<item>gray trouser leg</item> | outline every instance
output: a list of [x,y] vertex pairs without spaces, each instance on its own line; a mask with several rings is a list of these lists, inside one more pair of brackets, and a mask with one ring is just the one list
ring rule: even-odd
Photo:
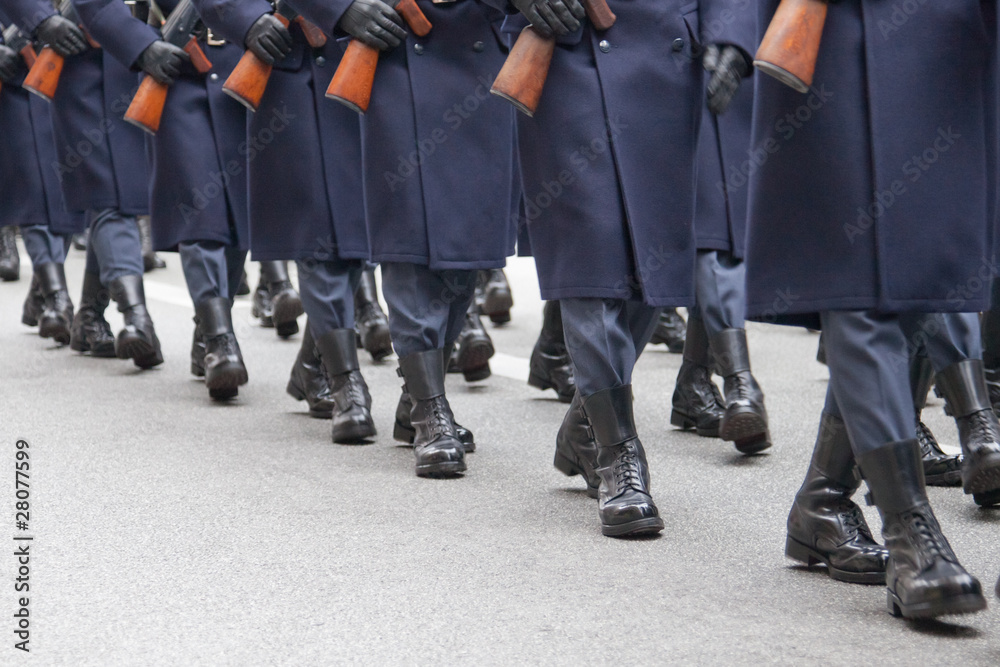
[[386,262],[381,264],[384,297],[388,308],[390,330],[395,351],[401,357],[417,352],[438,349],[450,350],[461,331],[466,311],[474,296],[477,272],[473,270],[455,270],[433,271],[428,266],[408,263]]
[[822,313],[823,330],[827,348],[827,361],[830,373],[830,380],[825,411],[843,419],[851,439],[856,457],[890,443],[912,438],[915,417],[908,369],[909,357],[903,332],[897,315],[876,313],[872,311],[832,311]]
[[220,297],[229,297],[229,268],[227,254],[228,247],[218,242],[194,242],[179,244],[179,252],[184,275],[193,304],[197,305],[211,298]]
[[88,215],[91,232],[88,244],[86,270],[91,273],[99,274],[102,284],[108,285],[112,280],[127,275],[140,275],[144,273],[140,238],[136,218],[124,215],[116,209],[89,210]]
[[52,233],[47,226],[28,226],[21,228],[21,234],[24,245],[33,266],[38,266],[49,263],[65,263],[66,249],[65,237],[58,236]]
[[634,366],[654,330],[660,309],[645,305],[640,302],[615,299],[585,298],[569,298],[560,300],[566,344],[573,366],[578,390],[582,398],[605,389],[630,384]]
[[725,329],[735,328],[740,329],[745,327],[746,296],[745,289],[745,263],[740,259],[736,259],[729,252],[710,250],[699,250],[697,253],[695,278],[696,292],[696,305],[690,312],[693,316],[702,318],[710,338]]
[[983,354],[979,318],[977,313],[906,313],[899,315],[900,325],[911,350],[917,350],[918,354],[922,352],[929,358],[935,371],[939,372],[955,363],[968,359],[981,359]]
[[323,262],[298,262],[299,293],[308,318],[308,324],[314,337],[318,339],[328,332],[335,329],[350,329],[354,327],[354,292],[360,280],[363,264],[360,260],[331,259]]

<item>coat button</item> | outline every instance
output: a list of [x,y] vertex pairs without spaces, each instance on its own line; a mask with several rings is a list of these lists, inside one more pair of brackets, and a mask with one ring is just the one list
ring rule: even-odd
[[425,47],[421,44],[415,44],[414,47],[414,52],[418,55],[420,55],[424,53]]
[[599,48],[603,53],[607,53],[610,51],[611,47],[610,43],[606,40],[601,40],[599,43]]
[[219,77],[218,74],[213,72],[213,73],[209,75],[210,80],[214,81],[218,80]]
[[315,59],[316,66],[320,67],[324,67],[326,62],[326,61],[325,57],[321,56],[320,56]]
[[680,52],[684,47],[685,43],[682,38],[675,38],[672,43],[672,50],[675,52]]
[[484,51],[485,46],[483,42],[481,41],[476,41],[473,45],[473,50],[478,53],[480,53]]

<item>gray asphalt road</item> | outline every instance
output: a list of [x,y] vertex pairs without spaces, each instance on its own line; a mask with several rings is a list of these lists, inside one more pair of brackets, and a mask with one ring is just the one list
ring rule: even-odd
[[[932,664],[997,665],[1000,661],[1000,602],[978,615],[915,625],[887,615],[883,588],[834,583],[821,572],[801,569],[783,558],[785,514],[807,464],[825,389],[826,370],[814,361],[816,336],[797,330],[751,326],[754,367],[768,396],[775,446],[769,455],[745,459],[725,443],[676,431],[668,425],[670,395],[680,358],[654,346],[641,358],[635,379],[636,417],[651,464],[654,494],[668,527],[658,540],[619,541],[601,537],[596,511],[579,478],[565,478],[551,467],[554,437],[565,406],[526,385],[526,361],[541,323],[540,303],[530,261],[516,259],[509,271],[517,300],[510,326],[490,329],[500,354],[491,379],[473,386],[449,377],[451,405],[480,442],[463,479],[442,481],[415,478],[411,453],[391,440],[391,422],[400,384],[392,363],[361,362],[372,393],[379,438],[370,446],[337,446],[330,442],[329,422],[315,420],[283,391],[300,339],[285,342],[253,323],[246,298],[236,306],[237,328],[251,380],[232,405],[211,404],[204,387],[187,372],[192,317],[176,255],[165,255],[170,267],[147,276],[147,292],[167,362],[157,370],[138,373],[129,362],[93,359],[55,347],[18,322],[30,271],[23,266],[21,282],[0,285],[0,469],[6,469],[0,500],[8,525],[0,531],[0,541],[15,535],[13,474],[16,439],[31,442],[31,657],[40,664],[727,664]],[[991,590],[1000,570],[1000,511],[980,511],[957,489],[930,490],[939,518],[964,564]],[[27,657],[14,649],[15,557],[0,558],[0,664]],[[933,401],[926,419],[945,443],[956,443],[955,427]],[[74,299],[79,293],[83,254],[73,251],[67,267]],[[877,531],[877,514],[865,511]]]

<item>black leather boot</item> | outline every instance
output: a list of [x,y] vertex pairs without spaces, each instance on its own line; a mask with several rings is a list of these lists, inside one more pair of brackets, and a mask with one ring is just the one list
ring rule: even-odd
[[19,280],[20,274],[20,265],[19,252],[16,243],[16,231],[14,226],[9,225],[0,228],[0,279],[6,282],[15,281]]
[[961,471],[962,484],[966,494],[972,494],[975,502],[982,506],[1000,504],[1000,427],[991,406],[984,378],[982,360],[968,359],[951,365],[937,375],[937,384],[951,407],[958,427],[963,456]]
[[203,378],[205,375],[205,364],[206,346],[205,339],[200,324],[200,320],[197,316],[193,318],[195,324],[195,328],[193,332],[192,343],[190,355],[190,371],[193,376]]
[[196,305],[196,315],[205,343],[204,371],[205,383],[211,397],[216,400],[226,400],[238,396],[238,387],[248,382],[248,375],[233,328],[231,312],[232,304],[227,297],[212,297]]
[[332,441],[339,444],[357,444],[375,436],[376,430],[370,411],[371,399],[367,386],[360,372],[353,329],[336,329],[324,333],[315,343],[331,386],[331,398],[333,403],[332,420]]
[[23,305],[21,322],[25,325],[33,327],[38,325],[38,322],[44,308],[44,297],[39,286],[37,274],[33,274],[32,279],[29,287],[29,291]]
[[963,569],[942,532],[926,496],[919,445],[914,439],[892,443],[868,452],[859,458],[858,462],[883,521],[883,534],[889,554],[886,576],[888,607],[891,614],[908,618],[923,618],[975,612],[987,607],[980,583]]
[[861,480],[844,422],[823,412],[811,462],[802,485],[796,495],[787,520],[786,556],[810,566],[819,563],[826,565],[828,575],[835,580],[865,584],[884,584],[888,551],[874,540],[861,509],[850,499],[860,486]]
[[73,305],[68,292],[63,265],[55,262],[44,264],[35,268],[35,273],[38,279],[39,288],[44,298],[44,304],[42,312],[39,318],[39,335],[43,338],[52,338],[58,343],[63,345],[71,343],[71,327],[74,317]]
[[151,222],[149,216],[142,215],[137,218],[137,223],[139,231],[142,253],[144,269],[147,273],[156,269],[161,269],[166,267],[166,263],[154,252],[153,247],[151,231]]
[[720,425],[725,412],[723,399],[716,385],[712,380],[708,334],[701,319],[696,317],[689,317],[687,322],[682,364],[678,374],[672,399],[671,424],[685,430],[694,428],[699,436],[708,437],[719,437]]
[[556,469],[568,476],[581,475],[587,484],[587,495],[593,498],[598,498],[598,490],[600,483],[600,477],[596,472],[598,448],[592,434],[589,421],[583,411],[583,402],[579,394],[575,394],[558,432],[556,440],[556,447],[553,464]]
[[921,449],[926,484],[930,486],[956,486],[961,484],[961,456],[952,456],[945,453],[941,448],[931,430],[922,422],[921,414],[926,402],[927,395],[934,378],[933,368],[928,358],[922,355],[914,355],[910,361],[910,378],[916,421],[916,436]]
[[745,329],[726,329],[712,337],[710,346],[718,372],[724,379],[725,412],[720,425],[720,437],[724,440],[734,442],[737,450],[744,454],[751,455],[771,447],[767,415],[764,403],[764,395],[752,374]]
[[237,296],[245,296],[250,294],[250,289],[249,284],[247,280],[247,275],[245,269],[241,275],[240,283],[237,289]]
[[687,332],[687,326],[682,316],[677,312],[676,308],[664,308],[661,312],[657,325],[650,340],[650,344],[665,344],[671,353],[681,353],[684,349]]
[[85,272],[80,303],[72,324],[70,347],[78,352],[89,352],[93,357],[115,358],[115,338],[108,323],[103,315],[110,300],[110,294],[101,283],[98,274]]
[[457,346],[453,354],[451,362],[463,376],[467,382],[474,382],[484,380],[491,375],[489,360],[495,353],[492,341],[482,324],[479,314],[474,304],[470,304],[465,317],[465,323],[457,341]]
[[300,297],[292,285],[288,274],[287,263],[283,261],[264,261],[260,263],[260,282],[254,295],[252,314],[261,320],[261,325],[268,328],[274,327],[280,337],[286,338],[299,332],[297,318],[305,312]]
[[478,312],[489,317],[492,323],[500,325],[508,323],[511,319],[510,311],[513,306],[513,299],[508,281],[503,269],[480,270],[477,279],[477,285],[475,302],[478,307]]
[[307,320],[300,349],[293,367],[285,391],[298,401],[307,401],[311,417],[322,419],[332,419],[334,406],[329,382],[320,359],[317,353],[314,339]]
[[372,357],[374,361],[379,361],[390,355],[393,351],[387,317],[382,308],[379,300],[375,277],[373,269],[366,269],[362,273],[360,282],[354,296],[355,320],[361,345]]
[[[393,438],[401,443],[413,445],[416,433],[411,423],[410,417],[413,404],[406,385],[404,383],[400,398],[397,405],[393,433]],[[466,453],[472,453],[476,451],[476,445],[473,432],[456,422],[455,424],[457,436],[462,443]],[[397,369],[398,376],[402,377],[402,371]]]
[[89,227],[79,234],[74,234],[71,238],[71,244],[74,249],[80,251],[86,251],[89,245],[90,233],[90,229]]
[[115,342],[116,356],[121,359],[131,358],[137,367],[147,369],[163,363],[161,348],[150,316],[146,308],[145,302],[142,275],[130,274],[113,280],[108,287],[124,319],[124,327],[119,333]]
[[457,435],[452,412],[445,395],[444,350],[436,349],[407,355],[400,359],[400,368],[413,403],[410,418],[415,431],[414,451],[416,462],[416,475],[424,477],[443,477],[456,475],[465,471],[464,448]]
[[650,477],[643,447],[636,434],[632,405],[632,389],[630,384],[600,391],[583,399],[583,412],[589,422],[597,450],[597,473],[600,479],[598,495],[602,533],[607,536],[622,537],[657,533],[663,530],[664,524],[650,495]]
[[541,332],[530,357],[528,384],[541,390],[552,389],[556,391],[560,402],[569,403],[573,400],[576,393],[576,386],[570,359],[566,349],[559,301],[546,301],[543,310],[543,322]]

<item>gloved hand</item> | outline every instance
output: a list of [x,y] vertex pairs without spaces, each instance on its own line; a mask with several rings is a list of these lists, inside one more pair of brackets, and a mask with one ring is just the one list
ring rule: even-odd
[[287,28],[273,14],[263,14],[250,28],[245,39],[245,46],[265,64],[272,65],[277,61],[282,59],[290,53],[292,46],[292,38]]
[[179,75],[182,64],[186,61],[190,61],[190,56],[182,49],[162,40],[155,41],[141,53],[137,60],[138,67],[161,84],[172,85],[175,78]]
[[86,39],[82,30],[71,21],[59,15],[53,15],[39,24],[36,30],[36,36],[39,41],[50,46],[58,54],[64,57],[75,55],[84,51],[87,47]]
[[354,0],[340,20],[339,27],[353,37],[370,46],[384,51],[398,46],[406,37],[403,19],[389,4],[380,0]]
[[707,46],[703,58],[703,67],[712,74],[707,87],[707,101],[709,110],[717,115],[725,111],[739,87],[743,77],[747,76],[750,71],[750,65],[743,51],[736,46],[711,44]]
[[8,82],[16,76],[18,72],[18,54],[12,49],[4,45],[0,45],[0,81]]
[[563,36],[580,28],[580,23],[586,16],[586,11],[579,0],[512,0],[515,7],[530,21],[532,26],[536,31],[545,36]]

